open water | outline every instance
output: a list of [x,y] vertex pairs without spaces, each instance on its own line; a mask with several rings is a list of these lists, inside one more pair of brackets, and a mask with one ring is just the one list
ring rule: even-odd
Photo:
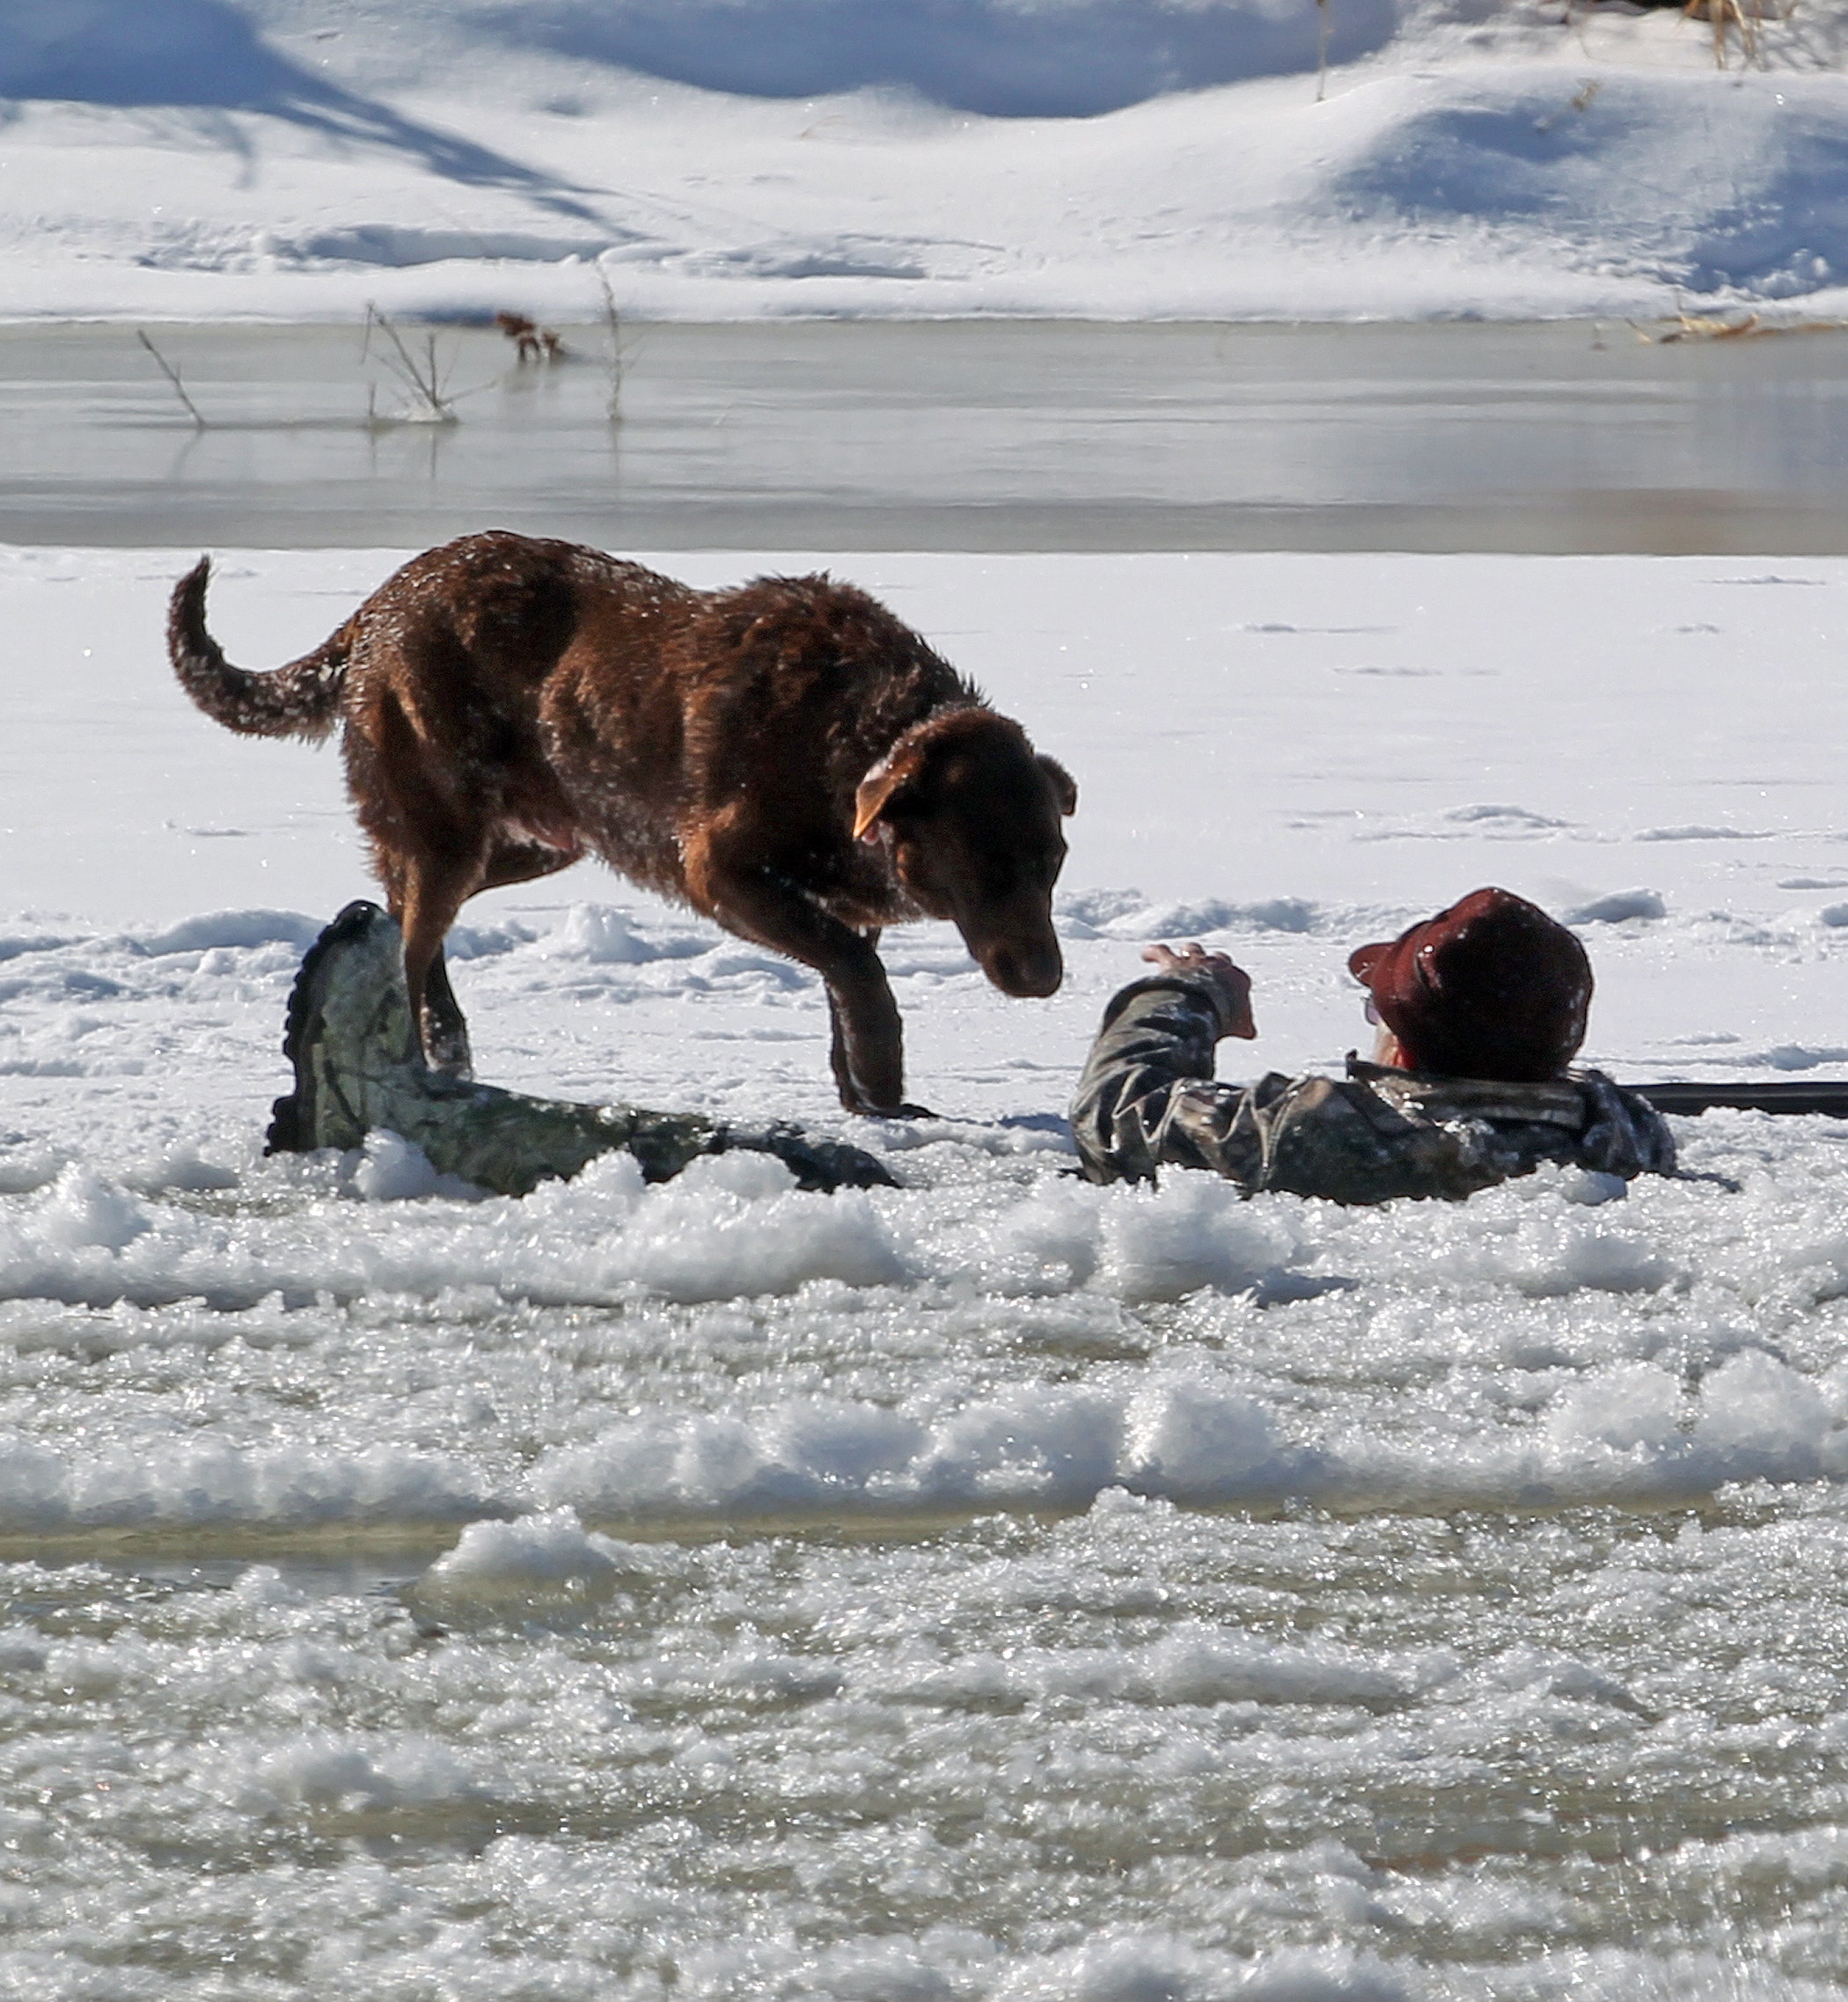
[[[0,538],[62,543],[417,547],[490,523],[623,548],[986,549],[1331,549],[1839,554],[1848,550],[1848,334],[1828,329],[1730,340],[1646,340],[1624,323],[1345,326],[822,323],[565,329],[565,364],[520,369],[494,329],[401,329],[402,356],[377,328],[173,326],[150,330],[205,426],[202,429],[127,326],[0,327],[0,412],[9,451],[0,478]],[[456,422],[396,422],[435,414],[407,381],[412,372],[440,385]]]

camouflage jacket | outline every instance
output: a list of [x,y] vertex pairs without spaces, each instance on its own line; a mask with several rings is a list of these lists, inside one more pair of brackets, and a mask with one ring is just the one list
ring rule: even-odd
[[1641,1171],[1673,1173],[1676,1147],[1664,1120],[1647,1103],[1591,1070],[1539,1083],[1507,1083],[1392,1071],[1349,1057],[1346,1077],[1267,1075],[1248,1087],[1214,1081],[1220,1015],[1206,981],[1167,974],[1133,984],[1113,998],[1080,1082],[1070,1117],[1085,1176],[1096,1182],[1153,1180],[1160,1164],[1211,1169],[1252,1192],[1275,1190],[1363,1205],[1402,1197],[1459,1199],[1554,1161],[1632,1178]]

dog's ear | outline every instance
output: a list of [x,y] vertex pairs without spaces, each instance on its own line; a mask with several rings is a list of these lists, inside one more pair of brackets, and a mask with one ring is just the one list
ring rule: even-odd
[[1037,755],[1036,761],[1052,787],[1062,816],[1070,817],[1075,813],[1077,800],[1077,788],[1074,781],[1064,766],[1052,758],[1043,753]]
[[873,846],[880,839],[877,825],[896,796],[918,777],[925,761],[925,747],[913,744],[895,751],[872,767],[860,782],[856,791],[854,839]]

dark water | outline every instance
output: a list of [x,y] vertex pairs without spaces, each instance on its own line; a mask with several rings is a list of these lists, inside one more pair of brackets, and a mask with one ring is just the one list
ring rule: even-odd
[[626,333],[616,425],[606,333],[568,328],[565,364],[519,369],[493,329],[403,330],[413,361],[440,371],[455,422],[396,422],[411,397],[374,334],[368,354],[358,328],[172,326],[152,330],[206,423],[197,429],[131,327],[0,327],[0,400],[9,451],[0,473],[0,539],[127,545],[418,546],[493,523],[619,546],[843,549],[1341,549],[1824,554],[1848,552],[1848,338],[1832,330],[1739,341],[1646,341],[1626,325],[1311,326],[958,322],[641,326]]

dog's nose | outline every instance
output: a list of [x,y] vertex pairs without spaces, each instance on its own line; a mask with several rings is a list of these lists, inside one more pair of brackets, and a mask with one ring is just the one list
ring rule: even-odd
[[1040,948],[1000,950],[985,958],[984,970],[992,983],[1014,998],[1045,998],[1057,992],[1063,979],[1062,957],[1055,940]]

